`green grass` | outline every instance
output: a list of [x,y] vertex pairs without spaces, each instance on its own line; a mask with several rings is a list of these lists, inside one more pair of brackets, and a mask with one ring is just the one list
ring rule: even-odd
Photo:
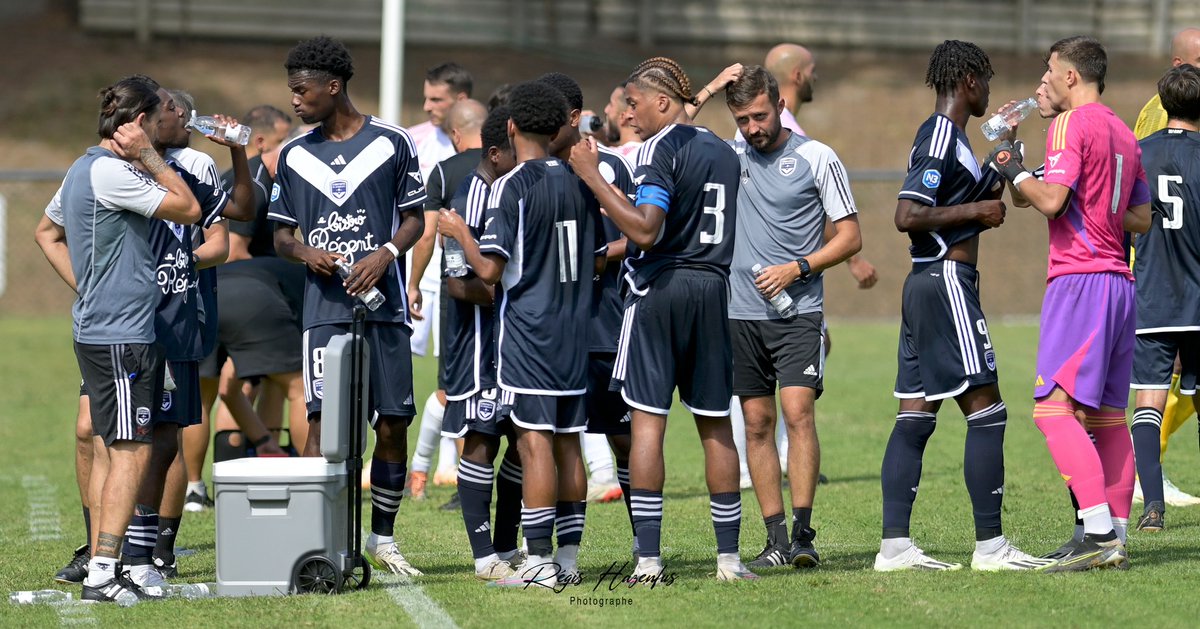
[[[1174,509],[1168,512],[1168,529],[1159,535],[1131,534],[1132,571],[1073,575],[947,573],[878,575],[869,569],[879,545],[880,509],[878,469],[897,405],[890,395],[894,371],[896,325],[834,324],[835,349],[828,365],[827,391],[817,406],[825,472],[833,481],[819,489],[814,519],[824,566],[812,572],[773,571],[756,583],[719,584],[712,576],[714,547],[699,447],[691,420],[680,412],[672,415],[668,437],[664,541],[666,568],[679,576],[672,586],[607,592],[607,580],[594,594],[632,598],[632,605],[600,608],[572,605],[568,593],[493,591],[474,581],[460,515],[437,510],[450,491],[432,487],[429,501],[403,503],[398,528],[407,557],[428,574],[417,582],[462,627],[603,625],[686,626],[844,625],[937,626],[977,624],[1088,626],[1150,616],[1161,627],[1194,625],[1194,615],[1179,603],[1200,576],[1196,535],[1200,525],[1200,509]],[[0,319],[0,338],[7,359],[0,399],[0,530],[0,589],[7,591],[56,587],[49,578],[83,537],[71,461],[77,375],[67,319]],[[1036,328],[993,325],[1008,412],[1006,532],[1023,549],[1041,553],[1058,545],[1070,531],[1068,498],[1029,414]],[[406,626],[412,623],[383,586],[335,597],[305,596],[144,604],[129,610],[93,606],[92,614],[102,625],[256,627],[266,625],[327,626],[351,621],[358,626]],[[926,455],[921,496],[914,513],[913,533],[925,549],[942,560],[968,563],[973,544],[970,506],[962,480],[963,423],[958,410],[947,407]],[[590,595],[601,570],[628,557],[629,534],[622,506],[609,504],[591,506],[581,562],[586,578],[576,595]],[[180,560],[181,577],[189,582],[214,580],[214,515],[187,515],[178,543],[199,552]],[[29,497],[21,481],[28,476],[45,476],[53,488],[64,536],[60,541],[30,542]],[[1176,438],[1167,461],[1172,478],[1184,489],[1200,490],[1200,464],[1190,423]],[[0,627],[59,624],[53,607],[0,606]],[[747,556],[760,549],[764,536],[754,494],[745,491],[742,549]],[[417,361],[418,391],[430,390],[432,362]]]

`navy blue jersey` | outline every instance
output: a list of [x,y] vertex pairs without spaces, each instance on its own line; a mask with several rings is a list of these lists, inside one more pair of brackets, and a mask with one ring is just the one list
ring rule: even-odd
[[[270,193],[273,183],[269,172],[262,160],[262,155],[248,159],[248,166],[251,177],[254,197],[255,215],[250,221],[229,220],[228,228],[230,232],[249,238],[247,250],[252,257],[275,256],[273,233],[268,215]],[[221,185],[230,196],[234,182],[234,170],[230,169],[221,174]]]
[[[466,399],[480,391],[494,388],[496,383],[495,370],[495,311],[493,307],[450,298],[443,313],[445,330],[442,340],[442,379],[448,400]],[[490,186],[484,178],[474,171],[461,184],[448,205],[462,217],[476,240],[481,237]]]
[[497,382],[504,390],[535,395],[580,395],[585,392],[595,257],[607,251],[597,201],[568,167],[556,158],[523,161],[512,171],[492,184],[480,250],[485,253],[499,255],[507,260],[496,297],[498,311]]
[[[367,116],[361,129],[352,138],[337,142],[326,140],[319,127],[287,143],[280,155],[269,213],[270,219],[300,228],[306,245],[344,256],[352,265],[391,240],[401,223],[401,212],[421,212],[426,193],[412,140],[403,129]],[[327,277],[308,271],[303,318],[304,330],[323,324],[351,322],[354,299],[347,295],[341,278],[335,274]],[[367,314],[368,321],[409,324],[404,260],[395,261],[376,285],[387,301],[379,308]]]
[[[155,333],[157,342],[162,345],[165,359],[183,361],[200,360],[206,355],[203,351],[198,306],[200,298],[197,273],[193,263],[192,227],[154,218],[150,226],[149,239],[151,250],[157,258],[155,277],[160,296],[155,313]],[[220,188],[204,183],[172,160],[170,164],[189,187],[201,206],[203,227],[208,227],[218,218],[228,202],[228,197]]]
[[[999,185],[999,175],[992,169],[981,169],[971,149],[966,134],[957,128],[949,118],[941,114],[933,114],[918,129],[909,158],[907,176],[897,198],[911,200],[926,206],[944,207],[997,198],[993,190]],[[989,227],[979,222],[974,221],[931,231],[909,231],[911,257],[914,262],[927,262],[941,259],[950,246],[973,238]]]
[[1137,236],[1134,253],[1134,271],[1137,295],[1137,332],[1144,333],[1200,330],[1200,216],[1193,211],[1200,207],[1200,133],[1176,129],[1164,129],[1140,141],[1142,152],[1141,158],[1151,190],[1153,214],[1149,232]]
[[[592,319],[590,352],[616,352],[623,313],[623,305],[620,293],[620,284],[623,273],[623,264],[610,261],[605,270],[594,283],[595,314]],[[635,192],[632,167],[620,153],[603,146],[598,146],[600,164],[599,169],[606,182],[617,187],[633,202]],[[602,220],[605,240],[612,243],[622,238],[622,234],[611,220],[604,216]]]
[[638,151],[634,173],[634,183],[639,189],[639,199],[644,186],[652,186],[666,191],[670,202],[658,241],[647,251],[635,251],[626,259],[627,281],[639,292],[664,270],[675,267],[706,269],[728,277],[733,252],[739,177],[739,160],[732,148],[703,127],[672,124],[645,142]]

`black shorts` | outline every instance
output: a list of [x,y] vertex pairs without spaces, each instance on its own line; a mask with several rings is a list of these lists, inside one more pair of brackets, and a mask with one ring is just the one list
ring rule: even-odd
[[732,354],[728,317],[728,284],[726,278],[714,272],[696,269],[670,269],[659,275],[641,295],[632,293],[627,297],[613,378],[629,407],[655,414],[668,415],[674,391],[678,386],[680,402],[697,416],[728,417],[732,392]]
[[453,438],[462,438],[469,432],[498,437],[506,434],[506,419],[500,416],[499,388],[492,388],[480,391],[464,399],[456,400],[447,400],[441,430],[443,436]]
[[796,386],[814,389],[818,398],[823,390],[824,344],[824,322],[822,312],[801,314],[788,322],[782,319],[764,320],[730,320],[733,351],[733,393],[738,396],[754,397],[775,395],[777,385],[782,388]]
[[955,397],[969,389],[998,382],[995,354],[979,300],[978,273],[973,265],[947,260],[915,264],[904,284],[902,298],[902,318],[898,351],[898,369],[894,396],[903,399],[923,398],[930,401]]
[[[446,312],[449,306],[449,291],[447,285],[447,279],[443,277],[438,298],[438,314],[437,318],[438,328],[438,337],[439,345],[448,337]],[[445,390],[445,383],[443,375],[444,371],[444,353],[443,348],[438,347],[436,352],[437,362],[437,387],[441,390]]]
[[109,447],[116,441],[152,442],[152,410],[160,403],[163,385],[163,361],[160,347],[154,344],[89,345],[76,342],[74,347],[82,378],[86,384],[92,420],[93,434],[103,439]]
[[611,352],[593,352],[588,354],[588,383],[585,398],[587,421],[587,432],[596,434],[617,435],[629,435],[632,430],[627,406],[619,391],[610,390],[616,354]]
[[207,379],[215,379],[219,378],[221,369],[229,355],[224,346],[218,342],[213,351],[199,362],[198,369],[199,377]]
[[500,413],[502,417],[513,422],[515,426],[529,430],[551,431],[557,434],[583,432],[586,427],[586,420],[584,395],[549,396],[518,393],[502,390]]
[[[415,414],[410,336],[410,330],[402,324],[366,322],[365,335],[370,351],[369,379],[371,422],[378,415],[405,417],[410,421]],[[310,417],[320,412],[324,386],[324,349],[332,337],[349,333],[350,323],[314,326],[303,333],[303,373],[307,409]]]
[[1183,331],[1181,332],[1162,332],[1142,334],[1137,335],[1134,356],[1131,388],[1137,390],[1166,390],[1170,388],[1175,359],[1178,354],[1181,363],[1180,382],[1180,392],[1185,395],[1195,395],[1198,377],[1200,374],[1200,331]]
[[300,371],[302,366],[300,349],[301,335],[298,321],[278,285],[261,279],[256,275],[232,273],[221,275],[218,296],[218,311],[219,317],[218,342],[233,361],[239,378],[251,378],[265,375]]
[[184,427],[201,423],[202,410],[199,380],[199,361],[167,361],[167,367],[170,371],[176,387],[174,391],[163,390],[160,403],[153,416],[154,422],[169,423]]

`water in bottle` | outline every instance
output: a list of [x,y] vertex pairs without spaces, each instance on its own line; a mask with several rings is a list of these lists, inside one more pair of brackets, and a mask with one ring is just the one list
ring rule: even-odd
[[994,141],[1025,119],[1028,115],[1037,110],[1037,97],[1028,98],[1005,106],[999,112],[982,124],[981,129],[987,140]]
[[234,142],[243,146],[248,144],[251,134],[250,126],[239,124],[228,126],[212,116],[197,116],[194,109],[188,126],[206,135],[213,135],[230,142]]
[[[376,310],[385,302],[385,298],[376,286],[358,295],[358,298],[365,304],[368,309],[372,311]],[[352,269],[351,265],[342,259],[338,259],[336,263],[338,275],[343,279],[347,279],[350,276]]]
[[217,594],[217,583],[195,583],[193,584],[169,584],[162,587],[161,592],[162,596],[166,598],[183,598],[187,600],[194,600],[213,597]]
[[452,277],[463,277],[467,275],[468,269],[465,258],[465,254],[462,246],[456,239],[448,237],[444,239],[443,248],[447,276]]
[[59,590],[51,589],[45,589],[34,591],[20,591],[10,593],[10,603],[15,604],[50,604],[63,603],[72,601],[73,597],[71,593]]
[[[796,316],[797,312],[793,301],[786,290],[782,290],[774,297],[769,300],[771,304],[782,318],[786,319],[790,319]],[[761,264],[757,264],[751,269],[756,278],[762,274],[763,268]]]

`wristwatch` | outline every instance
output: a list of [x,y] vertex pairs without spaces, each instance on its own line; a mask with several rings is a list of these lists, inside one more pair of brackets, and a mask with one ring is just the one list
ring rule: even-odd
[[799,258],[796,262],[800,270],[800,275],[799,279],[802,281],[807,281],[811,275],[811,266],[805,258]]

